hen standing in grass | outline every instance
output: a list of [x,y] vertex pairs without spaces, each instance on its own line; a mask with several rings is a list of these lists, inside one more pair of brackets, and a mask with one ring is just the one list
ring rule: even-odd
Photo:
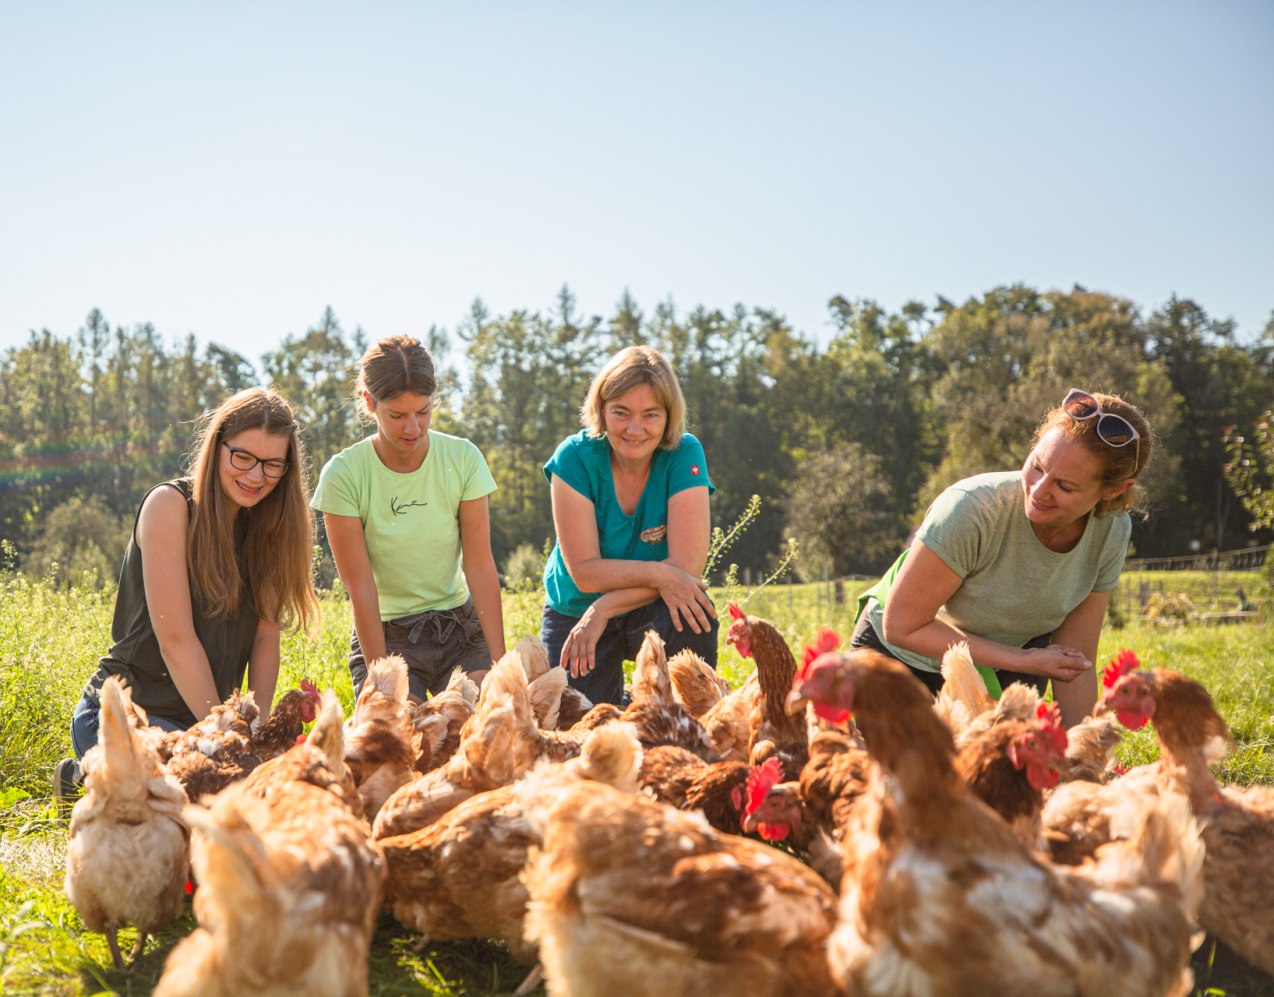
[[1202,847],[1184,800],[1167,796],[1147,811],[1134,809],[1132,839],[1108,849],[1086,872],[1052,869],[1023,847],[1002,820],[972,795],[955,771],[953,737],[934,711],[929,693],[901,664],[867,648],[845,654],[826,654],[813,663],[793,689],[793,699],[853,711],[880,774],[865,803],[854,810],[854,827],[846,839],[849,871],[842,884],[840,917],[829,947],[832,972],[845,991],[860,995],[1011,993],[1102,995],[1188,994],[1193,983],[1188,963],[1193,922],[1201,896]]
[[183,813],[196,832],[191,863],[200,884],[193,903],[199,927],[171,951],[155,993],[159,997],[304,994],[311,995],[366,995],[368,954],[385,878],[384,861],[371,839],[344,757],[341,710],[334,694],[327,692],[310,739],[257,769],[248,780],[222,791],[205,806],[188,806]]
[[102,686],[99,742],[84,756],[85,794],[73,807],[67,852],[65,891],[88,928],[105,934],[116,969],[124,969],[117,938],[118,929],[129,924],[137,926],[137,940],[130,957],[134,961],[142,951],[147,936],[165,927],[179,911],[188,869],[189,832],[179,816],[187,798],[180,784],[165,773],[153,747],[132,723],[128,694],[119,678],[112,676]]
[[1106,671],[1102,707],[1115,712],[1121,723],[1135,730],[1152,720],[1161,747],[1160,779],[1188,796],[1192,810],[1201,823],[1206,853],[1203,872],[1205,895],[1199,918],[1204,928],[1266,973],[1274,974],[1274,927],[1268,911],[1274,892],[1274,788],[1267,786],[1219,786],[1209,766],[1221,757],[1229,743],[1229,733],[1207,690],[1200,683],[1178,672],[1164,669],[1140,669],[1132,652],[1124,652]]

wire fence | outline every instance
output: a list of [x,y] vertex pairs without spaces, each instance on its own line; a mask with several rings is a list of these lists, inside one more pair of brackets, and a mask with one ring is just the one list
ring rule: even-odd
[[[1113,612],[1127,618],[1147,615],[1148,608],[1175,600],[1192,619],[1207,622],[1234,622],[1268,614],[1261,611],[1274,604],[1274,581],[1266,565],[1274,566],[1273,544],[1225,551],[1155,558],[1128,558],[1119,583],[1111,598]],[[762,594],[761,601],[794,607],[794,589],[801,586],[830,619],[852,611],[857,596],[877,581],[877,576],[849,575],[800,584],[790,574]],[[754,582],[750,577],[743,579],[746,589]]]
[[1220,552],[1203,553],[1161,558],[1136,558],[1126,560],[1124,572],[1157,571],[1181,571],[1185,570],[1222,572],[1235,571],[1254,571],[1262,569],[1266,564],[1269,553],[1274,545],[1265,545]]

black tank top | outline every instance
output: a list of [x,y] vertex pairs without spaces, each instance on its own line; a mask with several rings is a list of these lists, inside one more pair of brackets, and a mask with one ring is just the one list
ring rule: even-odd
[[[137,517],[149,491],[139,506],[122,564],[112,626],[112,645],[83,692],[93,701],[100,701],[100,688],[108,675],[119,674],[129,684],[133,700],[149,713],[188,727],[197,721],[178,692],[161,654],[147,606],[143,579],[142,554],[136,543]],[[192,591],[192,612],[195,632],[206,653],[219,699],[224,700],[242,684],[259,621],[242,561],[243,522],[236,523],[235,553],[244,585],[238,609],[228,618],[212,620]],[[182,478],[155,486],[176,488],[186,498],[188,511],[192,508],[191,479]]]

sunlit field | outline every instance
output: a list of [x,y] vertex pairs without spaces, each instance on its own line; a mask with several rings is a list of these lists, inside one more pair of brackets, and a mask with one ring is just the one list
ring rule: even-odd
[[[113,593],[81,588],[57,591],[12,575],[0,575],[0,870],[0,990],[10,994],[151,993],[169,950],[194,924],[188,901],[180,919],[151,943],[133,972],[116,975],[103,936],[86,932],[61,890],[67,826],[52,804],[50,777],[54,763],[69,752],[69,718],[82,686],[108,642]],[[1123,646],[1134,649],[1145,666],[1177,668],[1201,680],[1211,691],[1234,734],[1236,749],[1216,770],[1224,781],[1274,784],[1274,631],[1260,619],[1224,625],[1145,623],[1125,609],[1126,625],[1105,628],[1100,651],[1103,662]],[[498,994],[511,992],[527,971],[500,944],[482,942],[438,944],[417,952],[415,936],[386,913],[381,916],[372,951],[371,994]],[[713,592],[723,614],[727,598],[746,599],[746,611],[772,619],[796,649],[823,625],[849,634],[859,582],[839,585],[773,585],[749,597],[745,591]],[[350,616],[340,593],[324,598],[321,629],[314,636],[292,635],[285,640],[280,691],[296,685],[303,677],[336,691],[347,711],[353,702],[346,662]],[[1241,586],[1260,612],[1269,608],[1271,595],[1259,575],[1189,578],[1186,572],[1126,580],[1128,605],[1134,606],[1143,581],[1154,591],[1185,592],[1199,611],[1233,609],[1235,589]],[[1229,994],[1260,994],[1271,981],[1242,971],[1208,970],[1206,953],[1194,960],[1201,994],[1209,985]],[[538,631],[540,604],[537,592],[505,596],[506,635],[513,640]],[[1119,750],[1128,765],[1149,761],[1158,751],[1150,728],[1128,735]],[[719,669],[735,686],[749,675],[752,665],[723,643]],[[132,946],[132,930],[121,933],[121,948]]]

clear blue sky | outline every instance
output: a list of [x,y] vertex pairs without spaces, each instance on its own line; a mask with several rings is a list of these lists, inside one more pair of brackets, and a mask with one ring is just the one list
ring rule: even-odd
[[1254,336],[1274,310],[1274,2],[930,3],[389,3],[24,3],[0,0],[0,349],[24,342],[31,328],[71,336],[95,306],[115,325],[150,321],[169,340],[187,333],[237,349],[252,359],[316,321],[329,303],[348,331],[360,324],[371,336],[455,326],[479,294],[493,311],[548,310],[565,282],[586,314],[609,315],[626,287],[647,313],[670,297],[682,315],[695,305],[773,307],[809,336],[825,341],[828,297],[872,297],[889,309],[942,294],[957,301],[1018,280],[1042,289],[1083,285],[1128,296],[1149,312],[1177,292]]

